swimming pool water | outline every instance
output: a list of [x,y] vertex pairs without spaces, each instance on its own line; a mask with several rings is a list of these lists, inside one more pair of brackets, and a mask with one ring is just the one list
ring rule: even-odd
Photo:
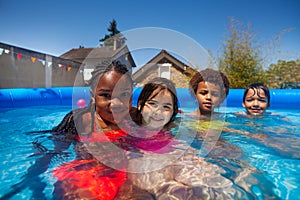
[[[227,178],[232,181],[245,181],[245,185],[249,188],[251,195],[258,199],[264,199],[263,194],[268,193],[276,199],[298,199],[300,194],[300,110],[273,110],[279,115],[252,119],[235,115],[234,112],[240,110],[240,108],[226,108],[226,122],[231,131],[224,131],[221,136],[222,143],[218,146],[206,157],[206,161],[215,164],[225,170],[222,176]],[[57,125],[71,108],[62,106],[48,106],[46,107],[33,107],[13,109],[2,109],[0,113],[0,174],[1,178],[0,189],[0,199],[31,199],[34,197],[38,199],[52,199],[53,185],[57,181],[50,172],[58,166],[65,162],[74,160],[75,154],[72,146],[63,152],[55,152],[53,143],[51,133],[44,133],[30,132],[50,129]],[[191,146],[197,148],[201,148],[201,140],[196,139]],[[246,132],[251,134],[242,134],[237,130]]]

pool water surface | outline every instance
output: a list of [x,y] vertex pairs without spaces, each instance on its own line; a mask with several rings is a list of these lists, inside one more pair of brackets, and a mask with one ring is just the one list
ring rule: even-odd
[[[224,129],[218,143],[210,153],[204,157],[206,162],[217,166],[222,169],[221,176],[232,182],[233,186],[248,193],[241,199],[266,199],[270,198],[277,199],[299,199],[300,193],[300,110],[270,110],[279,114],[256,118],[248,118],[234,114],[235,110],[239,112],[241,108],[226,108],[226,125],[228,129]],[[73,161],[75,157],[73,146],[69,147],[62,152],[55,150],[51,133],[37,132],[36,131],[48,130],[57,125],[71,108],[62,106],[48,106],[46,107],[34,107],[11,109],[1,109],[0,114],[0,174],[1,178],[0,187],[0,199],[53,199],[54,184],[57,180],[51,172],[63,163]],[[196,149],[201,149],[202,139],[196,137],[191,146]],[[196,128],[187,123],[187,130]]]

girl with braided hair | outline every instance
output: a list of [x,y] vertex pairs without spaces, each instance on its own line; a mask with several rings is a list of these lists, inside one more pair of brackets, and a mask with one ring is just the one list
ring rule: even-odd
[[87,107],[77,109],[67,114],[63,120],[53,131],[73,139],[77,158],[73,161],[65,163],[54,170],[53,174],[58,180],[55,184],[54,197],[60,199],[76,198],[85,199],[112,199],[118,191],[118,189],[126,179],[126,157],[125,152],[120,147],[120,138],[124,137],[128,134],[120,128],[130,119],[130,113],[132,101],[132,89],[133,89],[131,76],[126,66],[117,61],[110,64],[107,67],[103,66],[99,67],[92,73],[92,77],[90,81],[90,89],[91,99]]
[[78,133],[91,134],[94,129],[94,123],[97,122],[102,129],[118,130],[119,128],[117,124],[125,118],[129,118],[129,112],[131,108],[132,101],[131,97],[133,85],[130,73],[126,66],[117,61],[114,61],[106,67],[105,65],[96,67],[96,70],[92,72],[92,77],[89,82],[91,99],[87,107],[74,110],[67,114],[60,124],[51,130],[53,131],[78,136]]

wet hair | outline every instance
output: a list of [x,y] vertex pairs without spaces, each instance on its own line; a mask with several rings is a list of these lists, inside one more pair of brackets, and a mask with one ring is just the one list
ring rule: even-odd
[[146,84],[144,86],[139,96],[138,101],[138,107],[136,115],[136,122],[140,125],[142,125],[143,118],[141,112],[144,108],[145,104],[148,100],[152,99],[158,95],[161,91],[166,90],[170,92],[172,97],[173,103],[173,113],[170,120],[165,126],[174,121],[176,116],[178,112],[178,101],[177,94],[175,86],[173,82],[165,78],[158,77],[153,79]]
[[259,91],[260,89],[263,90],[268,100],[268,106],[270,106],[270,92],[268,87],[262,83],[255,83],[248,85],[244,91],[243,100],[243,102],[245,102],[246,96],[249,90],[252,89],[254,92],[253,96],[254,94],[255,96],[255,92],[256,93],[254,89],[258,90],[257,91],[257,95],[260,97],[261,97]]
[[107,61],[105,61],[101,64],[96,66],[94,71],[92,73],[92,77],[89,81],[89,85],[91,89],[92,92],[95,92],[96,88],[101,77],[105,74],[109,72],[114,71],[120,74],[122,74],[127,75],[129,79],[131,82],[131,86],[133,85],[132,82],[132,80],[130,72],[127,66],[119,61],[113,61],[110,63]]
[[230,84],[228,79],[226,75],[225,74],[221,72],[210,68],[207,68],[199,72],[196,72],[189,82],[190,92],[192,96],[195,96],[200,82],[207,82],[212,83],[218,85],[221,89],[221,102],[223,102],[227,96],[229,92],[229,88]]

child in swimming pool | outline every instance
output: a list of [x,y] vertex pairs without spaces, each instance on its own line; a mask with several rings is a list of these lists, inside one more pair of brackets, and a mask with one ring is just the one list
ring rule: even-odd
[[126,66],[117,61],[111,63],[107,66],[100,66],[92,73],[92,77],[89,83],[90,87],[90,94],[91,98],[87,107],[77,109],[68,113],[59,125],[53,128],[52,132],[58,132],[78,136],[78,134],[90,134],[97,128],[105,131],[114,130],[119,130],[125,118],[126,119],[130,119],[130,113],[132,101],[132,88],[133,90],[131,75]]
[[134,117],[137,124],[151,129],[161,130],[166,128],[170,123],[174,122],[176,116],[178,112],[178,102],[177,95],[174,83],[168,79],[162,78],[155,78],[145,85],[139,96],[137,106],[137,110]]
[[129,112],[131,108],[132,100],[132,89],[133,89],[131,76],[128,71],[125,65],[123,65],[119,62],[112,62],[105,70],[95,71],[92,78],[90,82],[91,90],[91,103],[90,108],[91,112],[87,115],[94,113],[94,115],[88,116],[82,116],[82,122],[84,126],[87,122],[86,119],[93,118],[99,124],[101,129],[116,130],[120,129],[119,125],[123,122],[124,119],[129,119]]
[[77,155],[77,159],[71,162],[65,163],[54,170],[53,174],[58,180],[55,186],[54,194],[55,198],[96,198],[111,199],[117,194],[118,189],[126,179],[126,173],[120,169],[126,169],[126,156],[120,147],[119,143],[119,139],[127,135],[121,128],[130,118],[130,113],[132,101],[132,80],[127,67],[119,62],[113,62],[107,66],[103,66],[97,69],[93,72],[90,84],[91,99],[89,105],[85,108],[81,108],[67,114],[59,126],[55,127],[53,131],[58,133],[67,135],[74,139],[69,142],[74,142]]
[[191,79],[189,83],[190,85],[190,91],[193,97],[197,99],[199,106],[197,110],[191,113],[191,115],[201,117],[210,117],[214,113],[214,109],[218,107],[226,98],[229,92],[229,81],[227,77],[223,73],[213,69],[208,68],[196,73]]
[[176,127],[175,119],[178,112],[178,102],[177,95],[174,83],[167,79],[158,77],[153,79],[146,84],[144,86],[139,96],[137,104],[137,108],[130,113],[135,123],[131,125],[130,130],[126,130],[130,135],[122,142],[125,144],[129,143],[131,148],[137,148],[138,150],[142,150],[154,152],[162,151],[162,148],[166,149],[173,139],[173,135],[169,132],[171,128]]
[[265,114],[267,109],[270,107],[270,95],[269,88],[265,85],[261,83],[254,83],[247,86],[248,87],[244,90],[243,101],[242,105],[246,110],[246,112],[243,111],[235,113],[238,114],[247,115],[260,116]]
[[[102,164],[94,158],[90,151],[87,150],[81,141],[92,144],[98,141],[103,144],[102,151],[106,148],[105,143],[119,141],[117,140],[127,134],[119,129],[129,117],[129,111],[131,108],[131,101],[132,83],[131,76],[127,67],[119,62],[113,62],[108,65],[100,66],[93,72],[93,76],[91,80],[91,100],[87,107],[73,110],[67,114],[65,116],[59,125],[50,130],[40,131],[36,131],[42,133],[52,133],[54,145],[54,150],[44,151],[43,156],[38,158],[33,165],[29,167],[28,172],[12,191],[8,192],[6,196],[10,197],[21,190],[32,187],[30,184],[34,183],[44,185],[39,176],[47,170],[53,159],[65,155],[64,151],[69,148],[71,144],[74,144],[74,149],[76,150],[77,160],[65,163],[54,170],[53,174],[59,180],[54,184],[55,188],[53,194],[54,198],[59,199],[112,199],[116,194],[120,185],[122,185],[126,178],[125,172],[112,169]],[[117,159],[124,155],[120,152],[116,152],[103,151],[109,156]],[[43,194],[43,191],[33,192],[36,195]],[[106,132],[105,138],[100,132]],[[35,140],[34,144],[38,146],[39,142]],[[92,137],[97,134],[101,137]]]
[[197,110],[191,113],[187,114],[198,119],[193,118],[187,122],[188,126],[197,131],[196,137],[199,141],[203,141],[202,148],[205,149],[204,153],[208,153],[212,151],[217,143],[223,144],[225,143],[220,136],[222,132],[226,127],[225,118],[224,120],[225,115],[216,115],[215,109],[225,100],[229,92],[229,81],[226,75],[220,71],[208,68],[194,74],[189,83],[191,96],[197,100],[198,106]]

